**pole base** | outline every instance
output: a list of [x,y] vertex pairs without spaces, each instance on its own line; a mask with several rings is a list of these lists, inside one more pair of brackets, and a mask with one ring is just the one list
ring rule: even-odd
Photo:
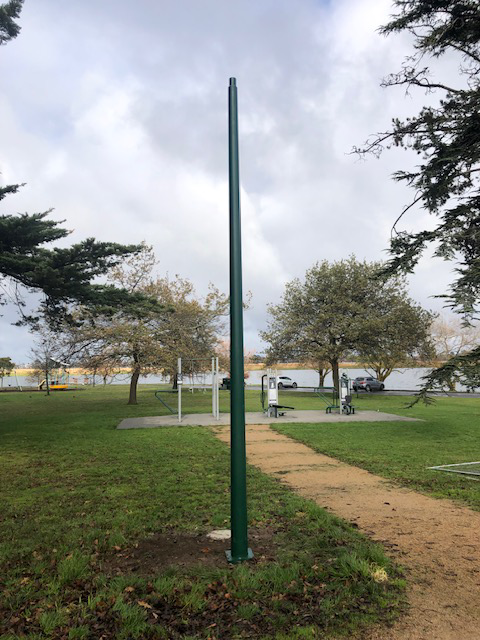
[[225,551],[226,557],[228,562],[232,564],[236,564],[241,562],[246,561],[253,559],[254,555],[252,549],[248,547],[247,551],[247,555],[246,557],[242,556],[232,556],[232,554],[231,550],[227,550]]

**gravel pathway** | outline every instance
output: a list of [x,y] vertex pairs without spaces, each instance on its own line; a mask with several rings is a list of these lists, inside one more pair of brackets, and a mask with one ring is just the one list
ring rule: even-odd
[[[385,546],[387,552],[406,569],[409,586],[408,594],[410,605],[410,611],[391,629],[376,629],[365,636],[370,640],[480,640],[480,514],[445,499],[435,499],[394,485],[388,481],[366,471],[315,452],[310,448],[272,430],[266,425],[247,425],[247,454],[249,462],[267,473],[278,477],[282,483],[346,520],[357,524],[361,531]],[[213,429],[217,436],[225,442],[229,442],[229,429],[219,426]]]

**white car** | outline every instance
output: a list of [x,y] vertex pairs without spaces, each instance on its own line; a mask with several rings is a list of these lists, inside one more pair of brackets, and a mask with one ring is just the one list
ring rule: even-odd
[[296,389],[298,385],[291,378],[287,376],[278,376],[278,389],[287,388],[292,388]]

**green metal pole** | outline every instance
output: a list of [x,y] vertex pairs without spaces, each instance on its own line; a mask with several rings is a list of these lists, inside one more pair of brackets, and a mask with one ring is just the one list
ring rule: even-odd
[[252,551],[248,547],[247,514],[245,420],[244,377],[242,271],[239,178],[238,127],[237,90],[235,78],[230,78],[229,95],[229,174],[230,196],[230,325],[231,387],[230,396],[231,418],[231,549],[226,552],[228,561],[238,563],[254,557]]

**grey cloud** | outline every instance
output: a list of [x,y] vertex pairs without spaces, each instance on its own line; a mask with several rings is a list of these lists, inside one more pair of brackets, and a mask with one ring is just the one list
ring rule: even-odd
[[[253,292],[253,307],[245,315],[246,347],[260,349],[258,332],[266,323],[266,303],[278,301],[286,281],[303,274],[317,259],[339,259],[351,253],[370,260],[384,258],[391,224],[410,194],[390,180],[390,174],[403,164],[417,161],[401,151],[362,163],[348,153],[353,145],[362,143],[369,133],[387,127],[391,116],[415,111],[424,99],[423,95],[405,99],[401,91],[385,91],[379,88],[379,78],[398,67],[410,44],[406,38],[384,39],[375,32],[390,10],[388,0],[289,1],[141,0],[135,3],[115,0],[58,2],[39,0],[25,3],[20,37],[0,51],[2,146],[0,169],[4,180],[29,183],[23,192],[2,202],[1,211],[39,211],[55,206],[54,218],[65,219],[73,242],[90,235],[122,242],[152,242],[160,260],[159,271],[191,277],[201,293],[211,280],[226,291],[228,283],[227,78],[237,76],[239,86],[245,289]],[[426,305],[435,290],[428,258],[412,281],[412,292]],[[3,349],[21,353],[26,339],[13,328]],[[419,224],[417,217],[407,224]]]

